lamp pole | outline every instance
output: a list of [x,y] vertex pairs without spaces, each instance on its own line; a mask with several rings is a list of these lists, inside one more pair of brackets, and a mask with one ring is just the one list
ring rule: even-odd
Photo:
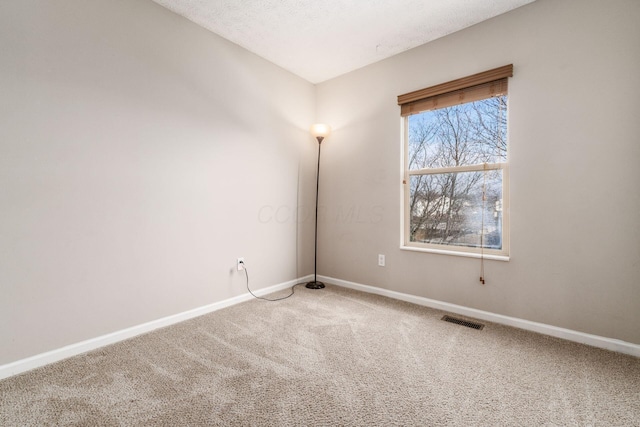
[[321,289],[325,287],[324,283],[317,281],[317,259],[318,237],[318,210],[319,188],[319,177],[320,163],[321,145],[323,140],[329,134],[331,129],[328,125],[316,124],[311,127],[311,134],[316,137],[318,144],[316,191],[315,210],[315,230],[314,263],[314,280],[306,284],[306,288],[313,289]]

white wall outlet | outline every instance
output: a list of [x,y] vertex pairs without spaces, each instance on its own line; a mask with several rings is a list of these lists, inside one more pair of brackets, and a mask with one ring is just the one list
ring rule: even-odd
[[385,255],[383,254],[378,254],[378,265],[384,267],[385,265]]
[[243,257],[239,257],[238,259],[237,257],[237,270],[239,271],[243,271],[244,269],[244,259]]

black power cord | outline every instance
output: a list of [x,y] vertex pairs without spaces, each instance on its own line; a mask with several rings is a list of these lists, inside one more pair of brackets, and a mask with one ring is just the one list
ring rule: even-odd
[[251,290],[249,286],[249,280],[248,271],[244,261],[239,261],[239,262],[243,267],[244,272],[245,270],[246,281],[246,285],[247,289],[249,292],[254,298],[272,302],[283,300],[288,298],[292,296],[295,292],[295,287],[300,285],[301,284],[297,284],[293,286],[292,286],[290,294],[281,298],[271,299],[266,298],[255,295]]

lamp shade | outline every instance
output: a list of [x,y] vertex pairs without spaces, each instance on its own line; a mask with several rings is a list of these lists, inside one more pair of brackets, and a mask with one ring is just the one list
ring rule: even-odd
[[331,128],[329,125],[325,124],[313,124],[310,129],[310,133],[316,138],[320,137],[325,138],[331,133]]

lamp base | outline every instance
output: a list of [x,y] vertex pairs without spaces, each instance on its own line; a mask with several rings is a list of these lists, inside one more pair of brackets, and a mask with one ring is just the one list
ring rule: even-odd
[[308,282],[305,286],[310,289],[320,289],[325,288],[325,286],[322,282],[316,281],[310,281],[312,282]]

